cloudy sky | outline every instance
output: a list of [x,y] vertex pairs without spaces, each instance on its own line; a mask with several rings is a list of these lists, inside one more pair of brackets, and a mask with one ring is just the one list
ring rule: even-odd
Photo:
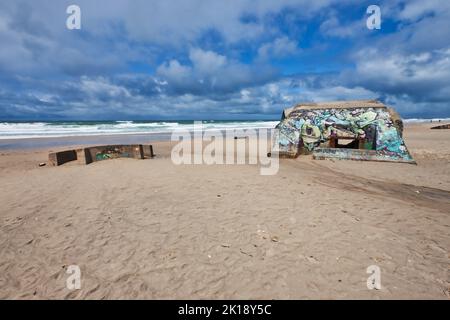
[[[301,101],[316,101],[375,98],[393,106],[406,118],[423,117],[450,117],[450,1],[428,0],[390,1],[302,0],[152,0],[0,0],[0,120],[41,120],[198,119],[279,119],[282,109]],[[81,8],[81,30],[67,30],[66,25],[66,8],[75,3]],[[367,7],[372,4],[380,5],[382,17],[381,30],[370,30],[366,27]]]

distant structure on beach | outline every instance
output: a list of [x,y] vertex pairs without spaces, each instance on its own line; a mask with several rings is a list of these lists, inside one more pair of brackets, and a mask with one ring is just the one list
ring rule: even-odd
[[444,124],[446,125],[441,125],[430,128],[432,129],[450,129],[450,124]]
[[315,159],[341,159],[383,161],[415,163],[407,149],[402,137],[403,129],[403,123],[398,113],[376,100],[359,100],[357,101],[342,101],[315,103],[301,103],[283,111],[281,122],[276,126],[279,130],[275,143],[280,156],[294,158],[304,154],[312,154]]

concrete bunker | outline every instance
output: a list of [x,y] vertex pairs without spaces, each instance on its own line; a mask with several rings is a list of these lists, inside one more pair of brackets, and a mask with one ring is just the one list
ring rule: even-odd
[[325,159],[329,158],[340,159],[401,162],[416,164],[407,149],[403,139],[403,123],[400,117],[394,110],[375,100],[361,100],[357,101],[343,101],[316,103],[302,103],[283,111],[281,122],[277,126],[278,131],[273,150],[278,150],[280,157],[296,158],[300,155],[312,154],[315,159]]

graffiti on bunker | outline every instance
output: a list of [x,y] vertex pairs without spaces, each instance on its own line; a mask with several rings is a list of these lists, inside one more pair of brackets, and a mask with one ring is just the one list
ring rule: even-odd
[[[295,109],[284,119],[278,125],[279,132],[276,141],[280,153],[293,154],[297,155],[299,151],[306,153],[311,153],[317,148],[323,146],[330,147],[332,141],[347,140],[354,141],[347,146],[356,149],[376,150],[395,159],[412,160],[403,140],[402,135],[402,121],[394,121],[387,108],[330,108],[328,109]],[[335,143],[334,147],[340,147],[345,148],[345,146]]]

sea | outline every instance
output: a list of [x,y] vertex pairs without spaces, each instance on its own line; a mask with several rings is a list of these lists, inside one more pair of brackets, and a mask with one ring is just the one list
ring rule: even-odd
[[[23,122],[0,121],[0,150],[10,149],[46,148],[59,146],[93,144],[120,144],[143,143],[155,141],[169,141],[173,132],[179,130],[185,130],[191,132],[194,128],[194,120],[181,120],[179,121],[55,121]],[[258,120],[245,120],[241,121],[231,120],[210,120],[201,122],[204,130],[212,130],[223,131],[229,129],[248,129],[275,128],[279,120],[266,121]],[[444,119],[406,119],[405,122],[450,122],[450,118]]]

